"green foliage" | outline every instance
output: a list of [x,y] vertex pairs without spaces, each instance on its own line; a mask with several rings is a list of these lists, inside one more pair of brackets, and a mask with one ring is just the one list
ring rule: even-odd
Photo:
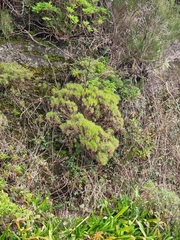
[[149,157],[150,157],[151,154],[154,146],[151,136],[150,132],[146,132],[141,126],[140,121],[134,118],[130,119],[128,120],[130,120],[129,123],[124,131],[124,136],[125,146],[131,150],[126,151],[128,152],[128,155],[126,157],[127,161],[129,159],[145,159]]
[[37,14],[40,14],[45,23],[47,27],[51,32],[57,39],[66,36],[72,36],[73,34],[77,34],[82,31],[88,33],[97,31],[97,27],[102,24],[107,17],[108,12],[107,9],[101,6],[98,6],[98,0],[76,0],[74,1],[67,1],[57,6],[52,4],[51,2],[38,2],[32,7],[32,11]]
[[119,144],[118,140],[113,136],[110,134],[105,132],[102,127],[101,127],[97,125],[93,122],[86,119],[84,117],[81,113],[77,113],[77,114],[72,115],[72,117],[63,124],[59,125],[62,131],[72,142],[76,143],[76,141],[79,141],[80,145],[89,152],[91,153],[91,157],[93,157],[99,162],[103,165],[105,165],[111,157],[112,157],[115,150],[118,146]]
[[[114,151],[118,145],[118,140],[113,137],[112,134],[122,128],[123,124],[123,120],[119,111],[117,105],[119,101],[119,97],[114,94],[112,90],[106,88],[100,89],[97,87],[90,84],[84,88],[82,84],[74,83],[68,83],[64,89],[58,90],[53,90],[54,97],[52,97],[51,104],[55,111],[55,113],[51,112],[47,114],[47,119],[51,120],[59,121],[55,124],[60,124],[61,131],[68,137],[67,143],[73,145],[79,142],[82,148],[85,149],[100,162],[103,164],[107,163],[108,158],[112,157]],[[61,121],[57,115],[57,111],[62,120]]]
[[[124,86],[119,86],[118,82],[116,85],[117,85],[117,91],[121,97],[122,100],[127,101],[133,102],[136,99],[141,96],[141,92],[139,87],[135,86],[129,79],[122,79],[123,85]],[[117,80],[116,81],[117,83]]]
[[[90,214],[86,217],[80,216],[72,218],[70,215],[68,218],[63,219],[54,216],[52,206],[48,196],[44,198],[41,197],[40,192],[36,197],[30,193],[26,193],[24,197],[28,206],[33,206],[33,215],[28,213],[29,218],[18,218],[21,214],[21,210],[17,208],[17,205],[11,202],[6,193],[1,191],[0,201],[4,201],[0,207],[0,216],[7,218],[10,214],[18,216],[18,217],[12,230],[9,226],[0,230],[1,235],[1,239],[5,239],[9,236],[9,239],[45,239],[49,240],[56,239],[104,239],[108,240],[115,239],[130,239],[134,240],[143,239],[147,239],[151,240],[162,239],[168,240],[173,239],[178,240],[179,232],[175,237],[174,233],[165,222],[164,222],[145,206],[149,203],[145,201],[141,202],[145,205],[140,205],[138,195],[133,202],[130,198],[126,196],[120,198],[120,200],[114,199],[111,201],[104,200],[96,211]],[[6,205],[7,209],[3,209],[4,205]]]
[[180,199],[178,195],[174,192],[166,189],[165,188],[156,186],[153,182],[152,183],[151,181],[147,183],[142,187],[140,197],[143,204],[147,203],[146,204],[147,209],[152,212],[158,216],[164,221],[170,223],[176,222],[180,225]]
[[[146,239],[152,240],[161,239],[173,239],[171,234],[168,230],[166,224],[152,214],[144,207],[141,208],[137,206],[136,202],[132,202],[128,197],[123,197],[119,201],[115,200],[110,203],[106,201],[103,202],[99,214],[93,213],[89,216],[85,218],[77,218],[74,222],[70,229],[68,228],[61,233],[61,238],[68,239],[83,239],[87,238],[92,239],[104,239],[108,240],[115,239],[133,239],[131,240]],[[68,226],[68,223],[65,224]]]
[[44,23],[49,30],[50,30],[52,35],[53,35],[57,38],[65,33],[67,29],[61,24],[63,24],[65,20],[65,16],[62,11],[61,8],[58,8],[55,6],[50,2],[37,2],[35,6],[32,6],[32,11],[37,14],[38,14],[39,18],[40,16],[44,22]]
[[23,207],[21,207],[18,205],[12,202],[9,197],[7,193],[5,193],[2,189],[0,192],[0,225],[2,225],[2,223],[6,223],[6,225],[9,221],[9,218],[11,222],[11,218],[12,219],[28,217],[33,214],[32,213],[32,212],[28,210]]
[[4,153],[0,150],[0,160],[3,161],[10,158],[10,156],[8,154]]
[[97,31],[96,26],[101,25],[107,17],[107,9],[106,9],[103,7],[97,5],[98,1],[96,0],[95,1],[89,0],[85,0],[79,1],[81,0],[75,0],[73,3],[69,2],[67,3],[66,10],[69,14],[68,16],[73,24],[77,24],[79,21],[81,28],[86,28],[88,32]]
[[12,18],[7,10],[0,10],[0,29],[5,37],[6,38],[10,37],[13,33],[13,22]]
[[103,57],[97,58],[99,59],[95,59],[88,57],[87,57],[82,60],[77,62],[73,65],[72,71],[72,75],[77,78],[79,83],[79,81],[85,84],[86,82],[90,82],[93,86],[98,86],[96,87],[101,88],[105,87],[107,89],[117,92],[121,99],[125,100],[129,100],[131,101],[140,96],[140,89],[132,84],[129,79],[123,79],[119,76],[118,75],[112,67],[108,65],[107,60]]
[[[81,60],[74,63],[71,71],[73,76],[77,78],[79,82],[85,83],[90,81],[92,85],[94,85],[98,87],[101,87],[101,85],[105,87],[115,91],[116,87],[116,82],[115,82],[118,77],[117,75],[111,66],[108,66],[108,65],[105,58],[101,57],[97,59],[89,58],[91,57],[86,57]],[[119,78],[119,86],[123,85],[121,80]]]
[[51,2],[38,2],[33,8],[32,6],[32,10],[37,13],[41,13],[39,12],[44,11],[56,12],[57,8],[53,6]]
[[31,78],[33,74],[27,69],[21,66],[16,63],[0,63],[0,86],[6,86],[10,84],[15,81],[24,81],[24,79],[29,79]]
[[51,99],[51,105],[55,111],[47,113],[47,119],[52,123],[59,124],[63,134],[67,137],[66,141],[71,149],[79,143],[84,150],[88,151],[91,157],[95,158],[99,162],[106,165],[108,158],[112,157],[113,153],[118,146],[118,141],[113,136],[113,134],[121,129],[123,125],[123,120],[119,111],[118,104],[121,98],[124,100],[132,100],[140,95],[140,89],[134,86],[127,80],[122,80],[115,72],[111,66],[109,66],[104,58],[95,59],[87,57],[80,61],[73,64],[71,71],[73,75],[78,83],[68,83],[62,90],[53,89],[53,96]]
[[[61,224],[61,218],[57,219],[52,213],[52,208],[51,203],[48,196],[42,199],[39,193],[36,197],[33,194],[27,193],[24,196],[25,200],[30,207],[31,205],[32,211],[28,210],[13,203],[11,201],[6,193],[2,192],[2,195],[0,195],[0,220],[3,216],[3,228],[0,229],[1,239],[7,239],[8,236],[10,240],[11,239],[48,239],[46,240],[56,239],[52,237],[58,237],[58,232],[55,228]],[[11,227],[12,223],[14,225],[12,229]],[[2,216],[1,210],[4,214]],[[1,201],[5,201],[2,204]]]
[[3,178],[0,178],[0,191],[3,190],[6,182],[5,181]]

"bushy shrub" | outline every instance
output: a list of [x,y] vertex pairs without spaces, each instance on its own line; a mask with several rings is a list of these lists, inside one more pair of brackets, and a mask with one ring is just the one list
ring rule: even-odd
[[65,87],[60,90],[56,89],[52,91],[53,95],[51,99],[51,105],[54,111],[47,114],[47,119],[59,125],[62,132],[67,138],[66,142],[71,150],[76,144],[80,144],[81,148],[87,152],[88,152],[91,157],[94,158],[103,164],[107,164],[108,158],[112,157],[115,150],[118,146],[118,140],[113,135],[121,129],[123,125],[123,120],[120,113],[119,104],[121,98],[126,101],[128,100],[132,101],[136,97],[140,96],[140,89],[132,85],[130,81],[121,79],[112,67],[108,65],[106,60],[102,57],[95,59],[87,57],[74,63],[71,70],[72,74],[75,79],[75,83],[67,83]]
[[[118,146],[118,140],[112,135],[123,127],[123,120],[117,106],[120,98],[107,88],[101,89],[97,87],[90,84],[90,83],[84,88],[82,84],[74,83],[68,83],[64,89],[58,90],[53,90],[54,95],[51,100],[51,104],[53,108],[56,113],[49,112],[47,115],[47,119],[55,120],[56,123],[59,124],[62,131],[67,138],[67,142],[70,148],[79,142],[81,146],[84,150],[88,151],[91,156],[96,158],[97,161],[103,164],[107,164],[108,158],[112,157],[114,151]],[[57,111],[59,115],[59,119],[57,116]]]

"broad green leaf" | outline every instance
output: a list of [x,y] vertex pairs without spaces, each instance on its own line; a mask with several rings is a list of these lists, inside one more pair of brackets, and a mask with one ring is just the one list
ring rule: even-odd
[[123,214],[129,207],[130,206],[125,206],[127,207],[124,207],[118,212],[116,216],[114,216],[114,219],[118,219],[122,214],[123,216]]
[[144,236],[145,237],[147,237],[145,232],[144,229],[144,228],[141,222],[137,220],[136,219],[137,225],[138,223],[139,228]]

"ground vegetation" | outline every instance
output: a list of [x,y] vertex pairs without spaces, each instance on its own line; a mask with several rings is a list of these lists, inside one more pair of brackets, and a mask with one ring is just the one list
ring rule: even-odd
[[63,52],[64,56],[46,52],[41,57],[47,62],[46,66],[31,66],[21,61],[9,62],[7,57],[0,64],[0,239],[20,239],[27,240],[44,239],[48,240],[67,239],[145,239],[149,240],[164,239],[180,239],[180,122],[180,91],[179,78],[180,57],[173,58],[169,51],[172,45],[180,41],[179,30],[180,23],[179,8],[179,1],[158,0],[128,1],[117,0],[109,1],[104,0],[44,1],[33,0],[23,1],[10,1],[2,0],[0,7],[0,42],[32,41],[35,45],[45,48],[50,47]]

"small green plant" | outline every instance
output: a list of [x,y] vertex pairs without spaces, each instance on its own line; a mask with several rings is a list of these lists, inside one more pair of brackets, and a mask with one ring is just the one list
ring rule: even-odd
[[1,149],[0,151],[0,161],[4,161],[10,158],[10,156],[6,153],[4,153]]

